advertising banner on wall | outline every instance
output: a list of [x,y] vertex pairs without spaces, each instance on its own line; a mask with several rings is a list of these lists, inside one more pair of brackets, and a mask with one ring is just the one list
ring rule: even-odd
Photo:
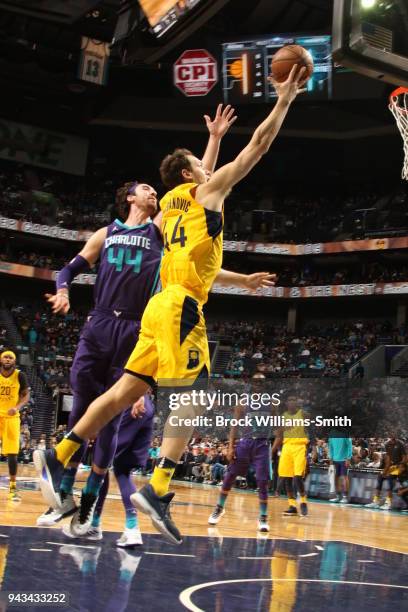
[[[260,243],[240,241],[224,241],[222,250],[229,252],[284,256],[320,255],[339,253],[351,253],[361,251],[400,249],[408,248],[408,237],[384,238],[372,240],[364,240],[324,243],[302,244],[297,245],[280,243]],[[93,232],[82,230],[77,231],[57,226],[50,226],[25,222],[6,217],[0,216],[0,228],[49,236],[61,239],[76,241],[85,241],[91,236]]]
[[[408,294],[408,282],[396,282],[392,283],[380,283],[364,284],[297,287],[272,287],[258,290],[254,294],[245,289],[214,284],[211,293],[219,294],[250,296],[290,299],[333,297],[389,295],[403,295]],[[55,280],[57,272],[52,270],[39,268],[0,260],[0,273],[36,278],[51,281]],[[96,276],[93,274],[81,274],[75,278],[74,283],[81,284],[94,285]]]

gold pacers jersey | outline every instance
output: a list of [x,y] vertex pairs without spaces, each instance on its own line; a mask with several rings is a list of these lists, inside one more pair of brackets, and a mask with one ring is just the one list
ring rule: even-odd
[[170,191],[162,198],[160,205],[163,215],[162,227],[164,243],[164,255],[161,268],[161,280],[163,289],[170,285],[181,285],[201,303],[205,303],[212,285],[222,265],[222,249],[223,213],[212,211],[206,209],[196,201],[194,197],[197,184],[193,183],[186,183],[179,186]]
[[20,390],[19,375],[19,370],[15,369],[10,376],[3,376],[0,372],[0,417],[8,416],[8,410],[15,407],[18,403]]
[[283,438],[283,444],[308,444],[308,438],[304,426],[302,422],[305,418],[304,414],[302,409],[299,409],[294,415],[289,412],[285,412],[283,415],[285,422],[290,419],[292,422],[296,420],[298,422],[292,426],[285,426]]

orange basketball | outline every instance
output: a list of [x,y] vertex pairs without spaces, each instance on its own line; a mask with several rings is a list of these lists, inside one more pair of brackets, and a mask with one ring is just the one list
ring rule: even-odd
[[305,82],[312,76],[314,69],[314,64],[312,56],[307,50],[299,45],[287,45],[282,48],[273,56],[271,64],[271,72],[274,79],[278,82],[283,82],[287,80],[293,65],[297,64],[299,68],[306,67]]

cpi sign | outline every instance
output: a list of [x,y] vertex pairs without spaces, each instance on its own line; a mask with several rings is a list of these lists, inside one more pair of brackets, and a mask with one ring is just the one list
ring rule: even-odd
[[196,50],[186,50],[178,59],[174,65],[174,85],[188,97],[197,96],[203,96],[208,94],[218,81],[218,77],[217,62],[209,52],[203,49]]

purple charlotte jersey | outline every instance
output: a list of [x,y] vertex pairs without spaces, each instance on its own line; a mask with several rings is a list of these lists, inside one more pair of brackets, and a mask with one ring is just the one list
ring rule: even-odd
[[128,358],[137,342],[142,314],[151,296],[157,290],[162,252],[162,241],[160,232],[154,223],[150,222],[139,226],[129,227],[117,220],[108,227],[107,236],[101,254],[95,289],[95,305],[81,333],[80,340],[71,370],[71,385],[74,391],[97,397],[113,384],[120,376]]
[[[134,227],[128,226],[117,220],[107,228],[107,236],[100,255],[100,263],[95,288],[95,306],[82,330],[71,370],[70,380],[74,398],[72,411],[69,418],[68,427],[72,428],[86,411],[90,403],[112,386],[123,375],[123,369],[138,339],[142,314],[150,298],[157,290],[163,246],[160,232],[153,222]],[[97,439],[94,458],[95,464],[102,468],[108,468],[116,451],[117,435],[122,415],[120,415],[103,428]],[[81,448],[72,460],[80,460],[82,453]]]
[[101,251],[99,268],[95,285],[94,298],[96,311],[108,311],[134,315],[140,320],[143,312],[150,298],[156,291],[159,277],[163,243],[160,231],[152,221],[138,226],[128,226],[116,219],[107,229],[107,236]]

